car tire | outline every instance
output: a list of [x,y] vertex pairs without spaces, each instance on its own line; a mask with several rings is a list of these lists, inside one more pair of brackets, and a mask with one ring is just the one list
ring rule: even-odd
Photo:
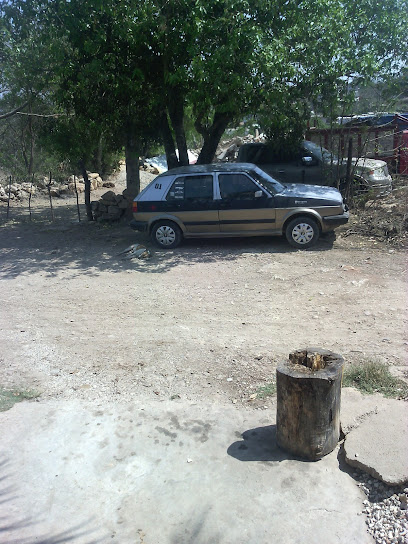
[[320,231],[316,221],[309,217],[305,216],[300,216],[290,221],[287,225],[285,230],[285,234],[289,244],[298,249],[306,249],[315,245],[320,235]]
[[151,232],[151,238],[154,243],[158,246],[165,249],[171,249],[179,246],[182,240],[182,234],[181,230],[174,222],[170,221],[159,221],[153,225]]

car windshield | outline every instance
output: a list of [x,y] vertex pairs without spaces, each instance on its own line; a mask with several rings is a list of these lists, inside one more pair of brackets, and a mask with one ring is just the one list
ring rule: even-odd
[[310,153],[315,157],[320,160],[322,160],[326,162],[331,161],[337,161],[337,157],[328,150],[310,141],[303,141],[302,144],[304,150]]
[[256,181],[262,185],[266,189],[273,194],[282,192],[284,190],[285,186],[273,178],[268,174],[264,171],[257,167],[255,167],[251,172],[251,174]]

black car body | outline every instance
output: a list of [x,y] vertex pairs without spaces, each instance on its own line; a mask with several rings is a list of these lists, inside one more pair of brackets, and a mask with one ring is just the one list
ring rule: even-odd
[[311,247],[317,240],[321,232],[327,232],[348,221],[348,212],[341,195],[337,189],[327,187],[281,183],[253,164],[223,163],[199,166],[188,166],[174,169],[157,176],[135,199],[133,205],[134,219],[130,225],[137,230],[148,231],[153,239],[159,246],[168,248],[175,247],[185,238],[278,235],[284,234],[294,247],[303,248]]

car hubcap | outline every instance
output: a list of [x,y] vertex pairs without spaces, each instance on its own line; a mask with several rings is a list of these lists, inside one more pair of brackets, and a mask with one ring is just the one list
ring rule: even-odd
[[311,225],[304,223],[300,223],[293,228],[292,235],[293,240],[299,244],[306,244],[312,240],[314,236],[314,231]]
[[164,246],[168,246],[175,242],[176,237],[176,233],[171,227],[167,226],[161,226],[157,229],[156,234],[156,238],[159,243]]

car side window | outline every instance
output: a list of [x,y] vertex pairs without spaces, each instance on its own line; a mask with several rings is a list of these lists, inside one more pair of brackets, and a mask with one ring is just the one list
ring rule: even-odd
[[220,189],[220,192],[222,199],[231,200],[255,200],[255,193],[260,190],[258,186],[245,175],[238,173],[232,173],[230,174],[221,174],[218,176]]
[[182,200],[194,203],[194,202],[213,201],[213,175],[198,175],[196,176],[180,176],[175,179],[167,195],[166,200],[169,201],[177,201]]

